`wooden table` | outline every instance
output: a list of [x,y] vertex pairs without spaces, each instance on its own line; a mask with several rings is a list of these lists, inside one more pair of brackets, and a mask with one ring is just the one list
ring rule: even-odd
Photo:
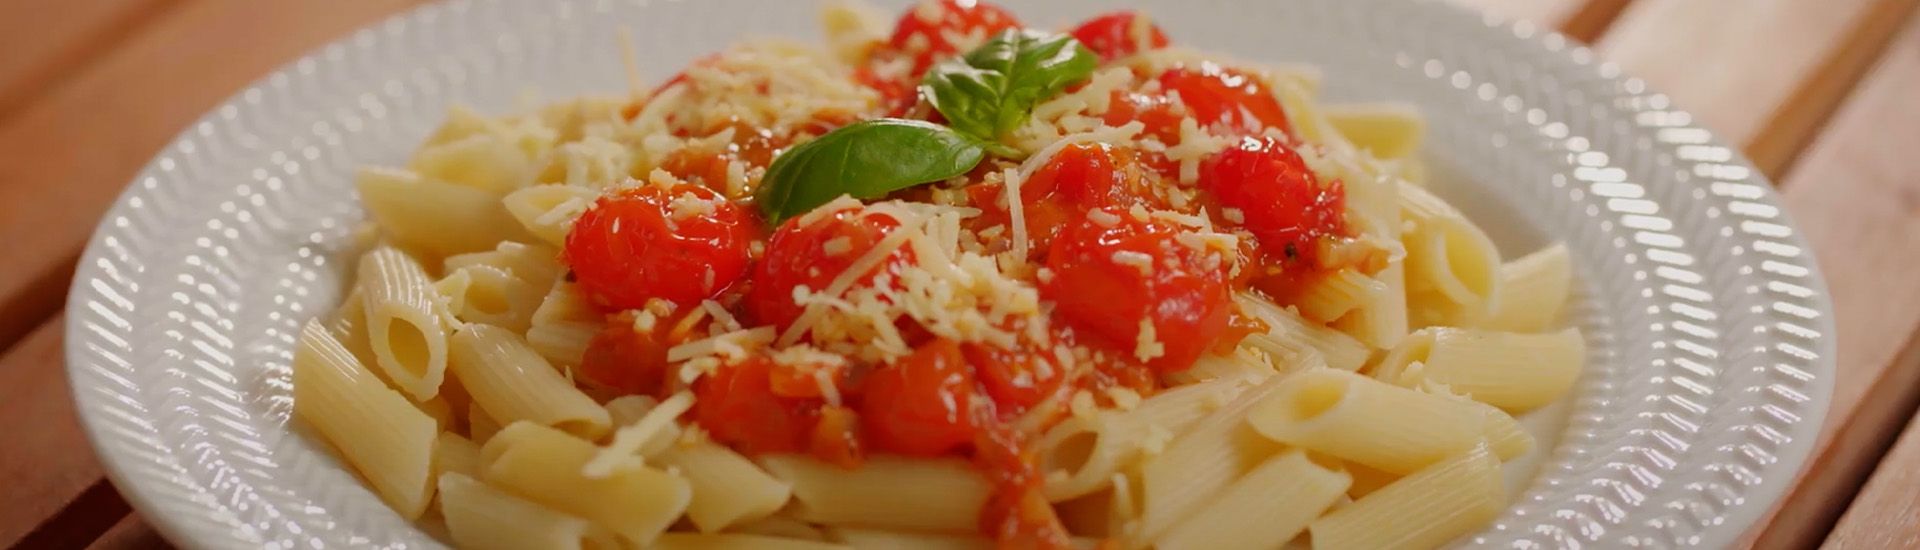
[[[1455,0],[1498,15],[1559,29],[1673,97],[1728,142],[1737,143],[1779,184],[1790,214],[1811,240],[1833,293],[1839,333],[1837,388],[1819,445],[1789,495],[1745,539],[1744,546],[1765,547],[1920,548],[1920,423],[1912,422],[1920,395],[1920,144],[1920,0]],[[96,221],[138,168],[192,119],[253,79],[336,36],[408,8],[419,0],[0,0],[0,260],[0,415],[13,427],[0,452],[0,546],[31,548],[147,548],[167,545],[107,484],[76,422],[61,359],[62,300],[78,253]]]

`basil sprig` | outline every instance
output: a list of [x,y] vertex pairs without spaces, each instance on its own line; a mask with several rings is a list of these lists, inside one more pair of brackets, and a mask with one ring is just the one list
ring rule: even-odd
[[1098,65],[1098,57],[1070,36],[1031,30],[1008,30],[969,53],[933,66],[922,80],[920,91],[946,119],[951,127],[905,119],[874,119],[843,127],[782,153],[765,172],[755,199],[768,222],[775,224],[845,195],[863,199],[879,198],[891,192],[966,174],[990,153],[1013,158],[1018,152],[998,141],[1027,120],[1036,105],[1089,76]]
[[991,143],[1025,123],[1035,105],[1055,95],[1068,86],[1087,78],[1098,66],[1099,58],[1071,36],[1026,29],[1016,29],[1003,32],[965,55],[947,60],[932,67],[923,78],[920,91],[956,130]]
[[949,128],[924,121],[884,118],[851,124],[794,147],[781,154],[767,170],[756,193],[757,206],[772,225],[846,195],[862,199],[878,198],[897,190],[965,174],[985,158],[984,144]]

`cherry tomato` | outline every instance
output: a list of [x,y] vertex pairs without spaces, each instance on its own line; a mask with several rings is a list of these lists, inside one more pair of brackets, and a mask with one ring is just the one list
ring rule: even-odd
[[[745,308],[759,323],[777,325],[782,331],[798,318],[805,309],[795,303],[793,292],[796,287],[803,286],[814,292],[822,291],[866,251],[874,247],[899,224],[887,215],[868,213],[859,208],[846,208],[831,213],[800,216],[785,222],[769,239],[765,255],[753,270],[752,285],[745,297]],[[895,251],[889,259],[862,276],[857,284],[869,284],[880,273],[911,261],[911,254],[904,248]]]
[[1178,93],[1183,103],[1202,126],[1222,125],[1250,133],[1257,133],[1265,127],[1274,127],[1291,135],[1292,130],[1283,108],[1270,90],[1255,77],[1205,61],[1198,68],[1176,67],[1160,75],[1158,79],[1166,91]]
[[1005,30],[1019,28],[1021,24],[1010,12],[996,5],[975,0],[923,0],[902,15],[887,43],[887,49],[912,56],[914,60],[912,74],[915,79],[933,64],[960,51],[967,44],[956,44],[949,37],[991,37]]
[[[743,209],[699,185],[681,184],[667,188],[649,185],[617,191],[599,198],[576,222],[566,238],[564,258],[591,302],[613,310],[641,308],[651,298],[660,298],[687,308],[720,293],[742,278],[748,268],[748,247],[753,235],[754,218]],[[689,215],[674,208],[675,202],[704,204],[705,212]]]
[[1130,202],[1131,193],[1115,158],[1115,150],[1109,145],[1102,143],[1075,143],[1064,147],[1022,183],[1021,192],[1023,198],[1030,202],[1052,195],[1070,204],[1084,208],[1107,206],[1122,206]]
[[1102,119],[1107,125],[1117,127],[1136,120],[1142,122],[1145,134],[1157,138],[1164,144],[1172,145],[1179,142],[1179,124],[1186,114],[1171,99],[1163,95],[1116,90],[1112,93],[1108,109]]
[[1084,22],[1070,33],[1084,45],[1100,56],[1102,61],[1109,61],[1130,55],[1146,49],[1156,49],[1166,47],[1170,42],[1164,33],[1156,24],[1146,23],[1147,43],[1143,49],[1134,34],[1134,26],[1143,18],[1136,12],[1129,10],[1121,10],[1100,15]]
[[819,420],[811,434],[810,454],[823,461],[845,468],[855,468],[864,462],[864,451],[859,428],[859,417],[851,408],[828,406],[819,410]]
[[974,368],[981,383],[981,387],[995,404],[995,411],[1003,418],[1015,417],[1059,393],[1066,374],[1049,352],[1026,350],[1011,350],[970,343],[961,347],[965,358]]
[[938,456],[964,449],[973,442],[975,434],[975,378],[957,343],[944,339],[937,339],[922,346],[906,357],[872,372],[866,378],[859,412],[864,436],[878,450],[911,456]]
[[591,339],[576,373],[579,379],[589,386],[604,389],[622,395],[661,395],[668,370],[667,350],[673,346],[692,340],[696,334],[704,335],[704,323],[691,323],[685,314],[655,319],[650,330],[637,329],[634,323],[635,313],[628,311],[611,317],[605,327]]
[[809,450],[821,405],[821,400],[783,397],[774,393],[771,383],[771,372],[775,367],[772,360],[763,356],[754,356],[725,366],[695,382],[695,421],[716,440],[748,454],[803,452]]
[[[1158,373],[1176,372],[1187,368],[1226,331],[1231,308],[1223,258],[1211,258],[1176,240],[1181,229],[1159,220],[1137,221],[1119,209],[1105,209],[1065,230],[1051,245],[1046,262],[1052,276],[1041,278],[1041,295],[1055,303],[1055,313],[1070,326],[1132,357],[1137,347],[1143,322],[1152,326],[1154,339],[1164,347],[1163,353],[1145,362]],[[1095,217],[1122,220],[1110,226],[1097,222]]]
[[902,78],[890,78],[878,75],[871,67],[863,66],[856,69],[854,73],[855,81],[876,91],[880,96],[880,104],[886,116],[895,117],[901,116],[911,109],[918,99],[917,88],[913,82]]
[[1243,227],[1254,234],[1266,259],[1284,270],[1314,267],[1321,239],[1345,234],[1343,188],[1338,180],[1322,184],[1297,153],[1278,140],[1268,137],[1248,137],[1212,156],[1201,165],[1199,186],[1223,207],[1239,210]]

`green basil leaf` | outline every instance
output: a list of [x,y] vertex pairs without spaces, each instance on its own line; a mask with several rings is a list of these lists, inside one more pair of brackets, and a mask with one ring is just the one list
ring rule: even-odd
[[955,129],[991,143],[1025,123],[1035,105],[1057,94],[1068,86],[1087,78],[1098,66],[1099,58],[1071,36],[1032,30],[1008,30],[964,55],[937,64],[926,73],[921,86],[922,93]]
[[884,118],[851,124],[789,149],[777,157],[765,173],[756,194],[756,203],[771,225],[846,195],[862,199],[878,198],[893,191],[962,175],[974,168],[985,156],[985,145],[946,127],[922,121]]

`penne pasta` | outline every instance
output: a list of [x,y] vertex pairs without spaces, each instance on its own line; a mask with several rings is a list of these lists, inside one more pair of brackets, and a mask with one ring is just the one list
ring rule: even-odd
[[462,548],[484,550],[588,550],[610,548],[618,545],[610,532],[583,519],[528,501],[482,483],[463,473],[446,473],[437,478],[442,508],[451,537]]
[[1497,460],[1483,444],[1409,475],[1323,516],[1308,527],[1313,547],[1333,549],[1362,548],[1389,550],[1435,548],[1492,520],[1506,504],[1506,495]]
[[503,194],[528,184],[534,177],[534,160],[505,136],[490,133],[473,135],[425,146],[416,152],[408,164],[409,169],[428,178],[459,184],[498,195]]
[[1436,327],[1419,331],[1386,356],[1374,370],[1373,377],[1406,387],[1428,383],[1444,385],[1452,391],[1509,411],[1524,412],[1546,404],[1565,394],[1577,380],[1584,364],[1585,343],[1577,328],[1546,334],[1523,334],[1495,331]]
[[1406,249],[1406,266],[1408,307],[1426,325],[1475,323],[1486,317],[1497,298],[1500,263],[1499,254],[1483,231],[1442,200],[1423,189],[1403,182],[1399,189],[1404,217],[1415,229],[1402,235],[1401,240]]
[[833,538],[853,550],[992,550],[996,547],[992,540],[976,535],[937,534],[841,527],[835,527],[830,532]]
[[724,530],[731,526],[767,517],[785,505],[793,492],[789,484],[770,475],[744,456],[723,446],[709,442],[671,446],[658,456],[658,463],[686,479],[693,489],[693,496],[686,515],[701,532],[712,533]]
[[569,185],[535,185],[509,193],[500,201],[515,223],[542,242],[555,246],[564,246],[566,236],[575,221],[599,196],[599,192],[593,189]]
[[1419,148],[1425,128],[1425,118],[1410,104],[1402,102],[1372,102],[1368,103],[1330,103],[1321,105],[1321,111],[1334,129],[1350,143],[1380,159],[1400,159],[1410,156]]
[[1318,355],[1328,367],[1344,370],[1357,370],[1365,363],[1371,352],[1366,344],[1342,332],[1310,321],[1261,297],[1243,293],[1233,298],[1242,312],[1262,322],[1268,329],[1263,333],[1251,334],[1241,341],[1241,346],[1253,348],[1269,355],[1276,365],[1296,365],[1309,361],[1308,356]]
[[644,546],[649,544],[684,513],[691,499],[692,490],[686,479],[646,466],[625,466],[603,478],[591,478],[583,474],[583,468],[597,451],[593,444],[569,434],[538,424],[523,421],[510,424],[482,447],[484,480],[518,496],[595,523],[610,530],[629,543]]
[[433,498],[431,475],[437,426],[434,420],[414,407],[407,399],[381,382],[317,322],[308,322],[301,332],[293,359],[294,413],[316,429],[398,514],[410,520],[419,518]]
[[588,438],[596,438],[608,431],[610,420],[605,409],[578,389],[514,334],[498,327],[475,323],[457,332],[451,340],[453,370],[473,399],[492,419],[504,424],[526,421],[554,427]]
[[1155,548],[1162,550],[1231,548],[1278,548],[1304,531],[1308,525],[1345,495],[1353,479],[1335,463],[1314,460],[1305,452],[1295,449],[1272,456],[1235,481],[1155,542]]
[[1546,330],[1559,316],[1569,298],[1571,284],[1571,267],[1567,249],[1564,244],[1556,244],[1501,265],[1498,273],[1500,294],[1493,304],[1492,312],[1476,326],[1486,329],[1525,332]]
[[1291,304],[1295,306],[1302,317],[1318,323],[1330,323],[1358,309],[1376,307],[1383,303],[1388,287],[1384,282],[1351,269],[1344,269],[1308,282],[1290,297]]
[[578,290],[574,284],[563,280],[557,280],[533,314],[526,335],[526,342],[542,356],[555,363],[572,365],[579,363],[588,345],[604,324],[602,317]]
[[1331,369],[1321,369],[1292,375],[1247,415],[1253,429],[1273,440],[1393,473],[1403,474],[1416,471],[1477,444],[1484,433],[1484,413],[1467,402],[1398,387],[1352,373]]
[[411,171],[377,168],[367,168],[358,173],[356,185],[370,216],[389,237],[406,248],[441,256],[492,249],[500,241],[525,241],[533,238],[503,207],[497,195],[481,189],[425,178]]
[[656,542],[648,547],[657,550],[851,550],[845,545],[825,542],[747,534],[717,534],[665,533]]
[[451,271],[448,276],[435,283],[435,289],[442,295],[447,297],[447,308],[457,320],[466,323],[480,323],[502,327],[517,333],[526,331],[531,324],[532,314],[544,299],[547,288],[518,278],[506,271],[486,265],[470,265]]
[[1108,486],[1114,474],[1135,461],[1142,452],[1158,454],[1180,433],[1230,401],[1246,387],[1247,380],[1223,379],[1173,388],[1144,400],[1131,411],[1109,411],[1090,418],[1070,417],[1049,430],[1036,444],[1039,456],[1039,470],[1045,478],[1044,492],[1050,501],[1062,501],[1090,494]]
[[441,432],[435,440],[433,455],[433,471],[436,477],[448,473],[453,473],[471,477],[480,477],[481,463],[480,446],[472,441],[455,433]]
[[1273,377],[1241,393],[1231,402],[1207,415],[1169,444],[1165,451],[1146,458],[1139,465],[1143,496],[1140,537],[1144,540],[1155,540],[1183,521],[1191,517],[1236,479],[1280,450],[1280,446],[1254,432],[1248,425],[1249,413],[1282,388],[1281,384],[1287,377]]
[[418,262],[395,248],[379,247],[362,258],[358,271],[362,294],[368,346],[386,379],[416,400],[427,400],[438,394],[447,368],[447,331],[442,300]]
[[805,520],[835,526],[851,526],[953,533],[972,533],[976,527],[981,508],[988,499],[990,488],[985,478],[963,461],[951,459],[908,459],[882,455],[870,456],[860,468],[849,470],[796,455],[773,455],[760,458],[761,465],[775,477],[791,484],[795,502],[795,516]]

